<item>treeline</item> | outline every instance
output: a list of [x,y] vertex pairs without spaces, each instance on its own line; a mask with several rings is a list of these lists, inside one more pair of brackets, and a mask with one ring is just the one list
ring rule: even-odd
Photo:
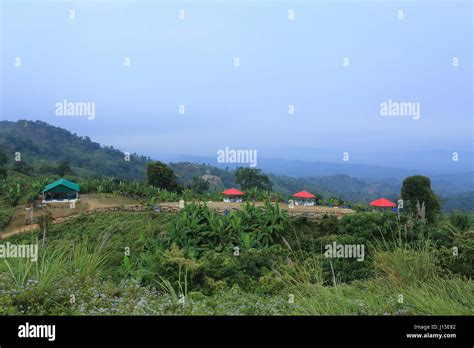
[[120,177],[124,179],[144,180],[145,176],[146,165],[148,158],[134,154],[127,155],[111,146],[102,146],[98,143],[92,142],[89,137],[81,137],[61,128],[52,126],[44,122],[21,120],[17,122],[0,121],[0,147],[8,155],[7,159],[10,166],[25,174],[32,173],[48,175],[56,173],[61,162],[67,162],[71,168],[77,171],[79,175],[87,177]]
[[[112,177],[121,180],[128,180],[148,181],[147,170],[150,158],[133,154],[128,155],[110,146],[102,146],[89,138],[79,136],[61,128],[52,126],[44,122],[22,120],[17,122],[0,121],[0,179],[5,178],[9,169],[25,175],[45,177],[57,176],[61,177],[68,176],[79,178],[95,179]],[[344,175],[337,175],[314,178],[294,178],[281,175],[264,174],[250,168],[241,168],[237,170],[228,170],[216,168],[210,165],[184,162],[186,163],[171,163],[167,165],[175,175],[176,187],[164,187],[169,190],[179,192],[187,189],[199,194],[212,193],[231,187],[238,187],[244,190],[251,190],[257,187],[260,192],[273,192],[282,197],[287,197],[300,190],[306,190],[323,197],[326,203],[332,204],[347,201],[355,203],[367,203],[377,198],[382,197],[394,200],[399,197],[400,184],[380,183],[371,183]],[[474,208],[474,192],[468,192],[442,199],[444,211],[448,212],[457,210],[470,211]]]
[[[136,214],[124,212],[85,214],[63,224],[50,226],[45,242],[40,249],[39,267],[29,267],[26,259],[0,264],[0,290],[4,296],[0,297],[0,314],[54,315],[63,314],[144,314],[139,309],[151,314],[251,314],[333,314],[346,315],[469,314],[473,307],[472,261],[474,254],[472,225],[460,214],[452,215],[448,221],[440,219],[431,222],[421,214],[406,211],[399,216],[390,212],[361,212],[338,219],[329,216],[317,221],[300,218],[290,218],[274,204],[267,202],[261,207],[245,203],[243,209],[221,215],[201,204],[188,204],[176,214],[144,213]],[[334,244],[342,245],[363,245],[365,249],[363,263],[354,258],[326,257],[325,246]],[[11,241],[16,243],[45,238],[40,230],[28,235],[15,236]],[[416,184],[420,194],[430,194],[427,190],[417,186],[425,180],[414,178],[408,184]],[[70,292],[78,293],[76,306],[70,303]],[[404,294],[404,303],[398,302],[397,294]],[[289,303],[288,294],[294,294],[295,303]],[[128,280],[134,287],[126,291]],[[123,254],[125,245],[132,252]]]

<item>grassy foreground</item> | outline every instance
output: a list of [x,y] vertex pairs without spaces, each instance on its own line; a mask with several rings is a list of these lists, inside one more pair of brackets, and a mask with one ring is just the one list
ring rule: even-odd
[[[251,241],[241,225],[224,230],[235,235],[236,229],[243,240],[237,241],[212,234],[213,229],[208,228],[210,220],[218,228],[219,224],[235,224],[235,220],[224,221],[217,217],[200,219],[205,212],[195,207],[186,212],[166,215],[147,213],[101,213],[78,217],[65,223],[52,226],[43,245],[42,230],[8,239],[10,243],[39,243],[39,257],[37,263],[25,258],[0,260],[0,315],[271,315],[474,315],[474,283],[459,264],[453,265],[443,248],[430,239],[422,238],[412,242],[385,238],[379,243],[375,239],[367,242],[369,257],[363,262],[348,260],[336,260],[328,266],[327,259],[319,252],[321,243],[336,238],[348,238],[343,232],[344,220],[337,229],[339,235],[330,230],[339,222],[324,221],[313,224],[307,221],[289,222],[283,217],[284,232],[280,240],[265,234],[258,240]],[[194,240],[201,240],[200,244],[191,245],[187,238],[173,233],[188,231]],[[274,215],[272,224],[265,224],[278,229]],[[242,246],[237,256],[234,245]],[[310,243],[303,239],[309,235],[312,239]],[[351,217],[350,223],[354,224],[356,217]]]

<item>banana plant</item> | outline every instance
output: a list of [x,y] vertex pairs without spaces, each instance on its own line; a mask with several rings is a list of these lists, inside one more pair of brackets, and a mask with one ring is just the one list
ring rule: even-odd
[[248,189],[246,193],[248,198],[254,202],[256,202],[258,195],[258,188],[256,187],[251,187],[253,188]]
[[263,247],[267,247],[272,244],[273,244],[274,240],[273,235],[273,229],[269,226],[262,226],[258,233],[258,239],[259,241]]
[[265,202],[269,201],[271,196],[271,193],[267,190],[266,190],[262,192],[261,197],[262,195],[262,200]]
[[10,187],[7,193],[7,198],[6,196],[7,201],[11,207],[15,207],[18,204],[21,197],[21,187],[19,183],[15,183],[17,184],[12,187]]
[[232,231],[233,234],[238,235],[243,231],[243,219],[241,216],[234,214],[233,216],[231,213],[230,220],[230,227]]
[[257,246],[258,246],[258,234],[254,233],[247,233],[241,232],[239,235],[239,244],[243,250],[248,250]]

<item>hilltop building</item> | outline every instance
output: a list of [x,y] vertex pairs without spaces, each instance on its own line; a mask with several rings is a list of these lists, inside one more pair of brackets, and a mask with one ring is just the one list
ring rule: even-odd
[[295,203],[297,205],[310,206],[314,206],[316,203],[316,196],[306,191],[301,191],[292,195],[296,198]]
[[60,179],[48,185],[44,188],[42,192],[43,196],[43,203],[64,202],[69,202],[77,200],[79,197],[80,186],[76,183],[69,181],[65,179]]
[[234,188],[230,188],[222,192],[222,193],[224,196],[223,201],[229,203],[242,203],[242,197],[245,193],[239,190]]

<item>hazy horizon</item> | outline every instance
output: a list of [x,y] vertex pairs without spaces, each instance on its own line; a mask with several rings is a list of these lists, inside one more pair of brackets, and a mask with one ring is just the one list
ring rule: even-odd
[[[415,3],[329,2],[290,1],[286,2],[230,2],[188,1],[132,2],[43,2],[3,0],[1,4],[1,79],[0,120],[40,120],[122,150],[152,157],[185,155],[211,157],[224,148],[257,150],[259,157],[343,163],[343,153],[348,152],[351,163],[363,163],[405,168],[415,165],[462,171],[472,170],[473,134],[472,3],[468,1],[445,2],[433,1]],[[94,103],[94,117],[57,115],[57,104],[64,101]],[[382,103],[410,103],[417,115],[382,115]],[[453,151],[461,155],[456,163],[450,158]]]

